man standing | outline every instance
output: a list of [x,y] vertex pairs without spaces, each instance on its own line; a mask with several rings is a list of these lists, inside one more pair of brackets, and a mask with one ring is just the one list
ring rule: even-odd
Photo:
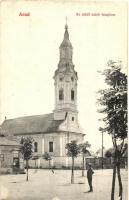
[[94,173],[93,169],[92,168],[90,163],[89,162],[87,172],[87,176],[88,182],[90,189],[88,192],[93,192],[92,181],[92,176]]

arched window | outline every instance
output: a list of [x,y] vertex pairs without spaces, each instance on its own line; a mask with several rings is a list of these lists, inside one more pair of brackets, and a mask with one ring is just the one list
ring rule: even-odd
[[36,141],[34,144],[34,152],[38,152],[38,143]]
[[73,102],[74,98],[74,90],[72,88],[71,93],[71,99]]
[[64,98],[64,96],[63,89],[60,89],[59,92],[59,100],[63,100]]

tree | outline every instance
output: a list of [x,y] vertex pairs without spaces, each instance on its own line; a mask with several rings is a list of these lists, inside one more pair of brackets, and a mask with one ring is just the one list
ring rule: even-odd
[[80,152],[80,148],[76,141],[71,141],[71,142],[66,144],[67,153],[67,157],[68,156],[72,158],[72,164],[71,179],[71,184],[75,183],[74,182],[74,160],[78,155]]
[[[115,153],[114,148],[108,148],[110,149],[106,150],[105,155],[106,158],[112,158],[114,160]],[[126,160],[128,156],[127,153],[128,155],[128,145],[125,141],[125,149],[126,149],[122,155],[122,156],[124,159],[124,163],[126,168]],[[119,146],[118,147],[119,149]],[[122,159],[122,160],[123,160],[123,159]]]
[[50,160],[52,160],[51,155],[50,157],[49,153],[45,152],[42,157],[44,158],[42,159],[46,159],[44,160],[49,161],[49,170],[51,166],[50,164]]
[[112,158],[110,157],[114,158],[114,148],[112,148],[108,149],[105,153],[105,157],[108,158]]
[[105,76],[105,81],[107,84],[108,88],[104,90],[100,90],[99,93],[101,95],[99,99],[98,98],[98,102],[102,107],[101,111],[100,109],[98,112],[103,113],[107,116],[102,119],[105,123],[105,127],[99,129],[103,132],[106,132],[111,135],[114,151],[114,163],[113,174],[112,185],[111,200],[114,200],[115,185],[116,173],[117,173],[118,180],[119,186],[119,199],[122,200],[122,194],[123,190],[122,185],[120,170],[121,158],[125,151],[126,151],[127,147],[125,144],[125,140],[127,137],[127,75],[121,71],[122,69],[122,64],[121,62],[117,62],[109,61],[107,66],[108,68],[104,70],[105,71],[101,74]]
[[33,143],[34,141],[32,137],[22,137],[20,142],[21,146],[21,152],[23,155],[24,159],[26,162],[26,168],[27,172],[26,181],[28,181],[28,175],[29,165],[29,161],[32,157],[33,149]]
[[80,147],[80,148],[82,155],[82,176],[84,176],[85,162],[85,158],[86,154],[90,155],[90,154],[89,150],[88,150],[91,146],[87,140],[86,142],[79,145]]

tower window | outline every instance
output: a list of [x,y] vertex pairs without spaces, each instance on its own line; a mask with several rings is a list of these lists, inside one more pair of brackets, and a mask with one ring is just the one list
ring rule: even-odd
[[36,141],[34,144],[34,152],[38,152],[38,143]]
[[63,77],[59,77],[61,78],[58,80],[63,81]]
[[49,152],[53,152],[53,142],[49,142]]
[[75,78],[71,77],[71,80],[74,81],[74,79]]
[[74,121],[74,117],[72,117],[72,121]]
[[63,89],[60,89],[59,92],[59,100],[63,100],[64,98]]
[[74,100],[74,90],[72,88],[71,93],[71,100]]

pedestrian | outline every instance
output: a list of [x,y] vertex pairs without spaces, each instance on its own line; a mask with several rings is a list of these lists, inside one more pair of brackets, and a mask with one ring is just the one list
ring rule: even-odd
[[90,163],[88,165],[87,174],[87,178],[90,190],[87,192],[93,192],[92,180],[92,176],[94,173],[94,172]]

